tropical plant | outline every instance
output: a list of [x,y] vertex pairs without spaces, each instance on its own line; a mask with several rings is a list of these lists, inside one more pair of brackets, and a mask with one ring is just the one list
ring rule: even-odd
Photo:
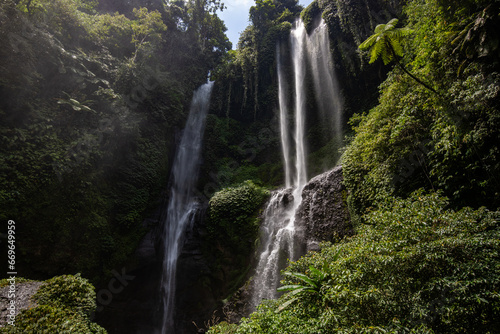
[[366,50],[370,49],[370,59],[369,64],[374,62],[381,57],[385,65],[389,64],[391,61],[395,61],[399,68],[407,74],[413,79],[431,91],[437,93],[433,88],[409,72],[402,64],[399,58],[403,56],[402,39],[410,34],[412,30],[406,27],[402,28],[395,28],[399,21],[398,19],[392,19],[386,24],[381,24],[377,25],[374,31],[374,33],[358,46],[362,50]]
[[[321,295],[322,288],[329,279],[328,273],[323,270],[319,270],[312,266],[309,266],[309,276],[299,272],[291,272],[287,271],[282,274],[296,280],[302,281],[302,283],[288,284],[278,288],[277,291],[289,291],[288,297],[294,297],[281,304],[277,311],[279,312],[294,302],[301,299],[304,294],[310,294],[318,296]],[[326,269],[327,265],[325,262],[322,268]]]

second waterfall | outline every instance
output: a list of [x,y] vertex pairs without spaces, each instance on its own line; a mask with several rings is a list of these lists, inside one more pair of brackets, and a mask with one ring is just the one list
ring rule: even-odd
[[198,89],[194,94],[187,123],[184,130],[180,144],[177,150],[172,170],[169,202],[162,219],[164,252],[163,257],[162,289],[163,301],[163,317],[161,329],[161,334],[175,333],[174,324],[174,311],[177,262],[182,245],[184,232],[192,223],[198,209],[199,204],[194,194],[197,180],[201,154],[202,142],[213,82],[209,82]]
[[[327,26],[322,20],[309,36],[302,21],[298,20],[291,31],[288,43],[278,43],[277,52],[278,86],[281,138],[285,175],[285,188],[274,192],[264,212],[264,221],[261,227],[261,246],[256,269],[252,282],[251,304],[254,308],[264,299],[274,299],[278,297],[276,289],[280,286],[280,271],[286,267],[288,259],[297,260],[306,250],[302,227],[296,224],[296,213],[302,201],[302,192],[308,180],[307,169],[306,122],[308,98],[313,98],[320,117],[329,128],[335,141],[339,142],[342,135],[341,126],[342,100],[338,83],[335,77],[329,43]],[[314,83],[314,96],[309,96],[307,86],[308,79]],[[287,82],[294,82],[290,87]]]

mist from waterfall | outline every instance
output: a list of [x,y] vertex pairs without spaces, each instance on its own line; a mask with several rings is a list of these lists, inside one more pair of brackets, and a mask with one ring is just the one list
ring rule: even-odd
[[171,184],[169,200],[166,212],[161,222],[163,230],[163,242],[164,246],[162,279],[163,315],[161,333],[174,333],[174,313],[177,263],[186,229],[192,227],[193,221],[199,208],[199,203],[194,195],[195,188],[198,178],[203,136],[213,83],[213,81],[203,85],[194,92],[186,125],[183,131],[182,138],[177,150],[171,173]]
[[[252,280],[251,304],[254,308],[264,299],[274,299],[278,297],[277,289],[281,278],[280,271],[286,267],[288,259],[295,261],[303,254],[305,248],[301,246],[301,234],[295,223],[296,212],[302,201],[302,191],[308,180],[306,164],[307,159],[306,138],[307,92],[306,82],[308,71],[312,72],[316,102],[322,118],[332,123],[334,135],[341,138],[341,125],[342,100],[340,96],[338,83],[334,75],[327,28],[323,20],[309,36],[302,21],[298,19],[290,33],[289,48],[291,75],[287,75],[284,63],[288,63],[286,57],[286,44],[278,43],[277,50],[278,89],[281,139],[285,176],[285,188],[274,192],[268,202],[263,214],[264,218],[261,228],[261,246],[255,273]],[[293,98],[290,98],[290,88],[287,82],[293,82]],[[293,106],[293,115],[291,111],[290,106]]]

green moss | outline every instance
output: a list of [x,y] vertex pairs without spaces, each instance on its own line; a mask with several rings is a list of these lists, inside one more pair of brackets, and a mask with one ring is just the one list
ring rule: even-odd
[[214,194],[209,203],[208,215],[209,221],[208,226],[211,237],[218,242],[235,248],[234,251],[243,251],[248,254],[249,243],[251,245],[257,236],[258,226],[257,214],[262,205],[269,196],[269,191],[256,185],[251,181],[246,181],[235,187],[226,188]]

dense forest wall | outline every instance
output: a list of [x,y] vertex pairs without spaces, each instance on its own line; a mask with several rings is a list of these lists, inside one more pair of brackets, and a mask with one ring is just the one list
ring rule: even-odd
[[80,272],[94,281],[110,276],[113,269],[119,267],[134,250],[146,230],[141,222],[161,203],[161,195],[166,186],[178,131],[182,129],[193,90],[207,79],[208,72],[230,45],[223,32],[225,28],[219,19],[209,13],[211,4],[205,2],[187,3],[182,6],[163,7],[157,12],[157,2],[147,9],[143,2],[116,7],[103,1],[99,7],[114,13],[98,12],[93,1],[58,0],[54,1],[3,1],[0,6],[1,20],[0,39],[3,46],[0,55],[1,170],[1,220],[14,219],[17,223],[19,257],[18,270],[31,278],[45,278],[56,274]]

